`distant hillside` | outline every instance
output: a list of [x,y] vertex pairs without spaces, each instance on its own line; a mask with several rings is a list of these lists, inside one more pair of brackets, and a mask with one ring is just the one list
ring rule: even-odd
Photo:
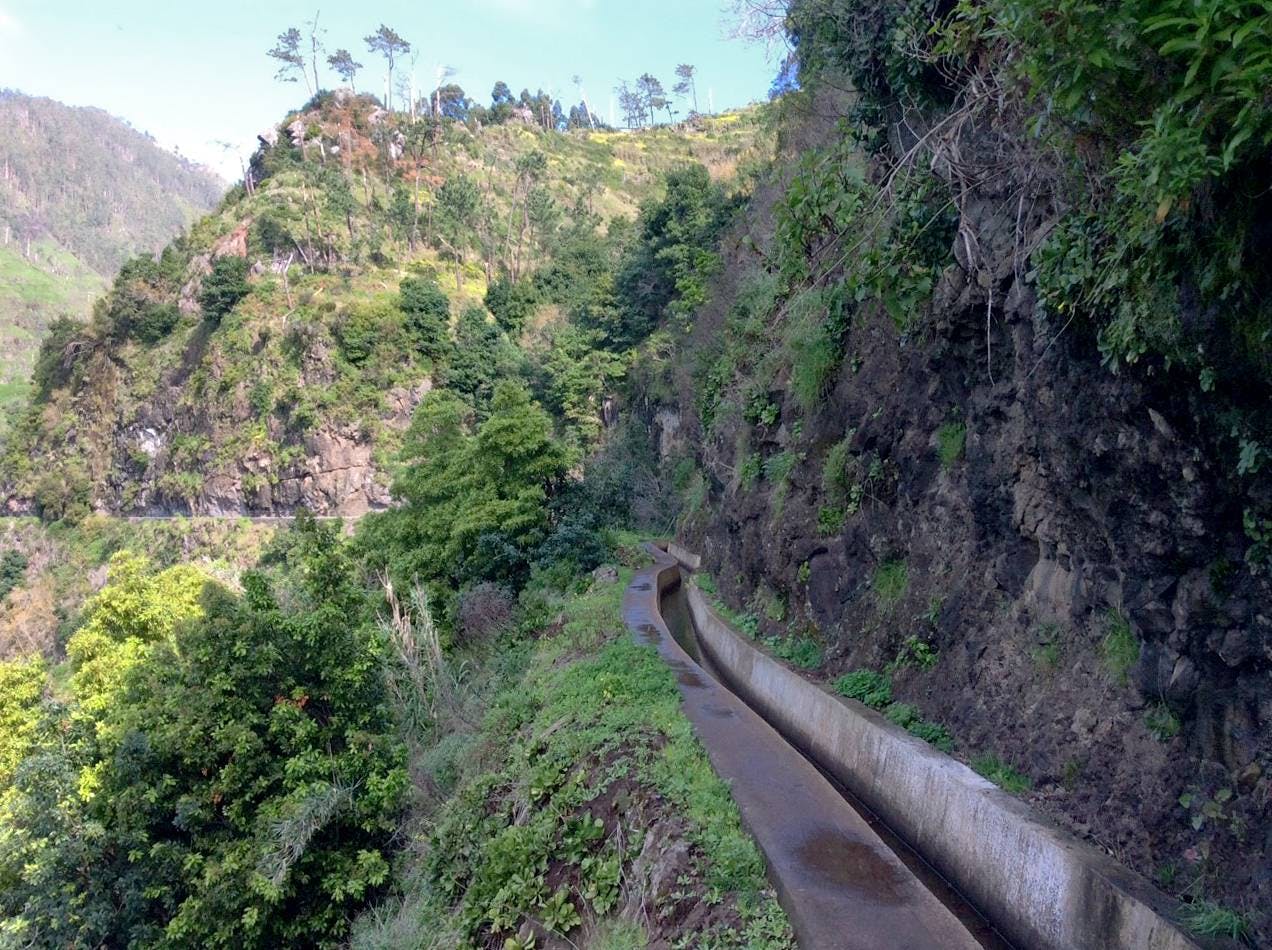
[[[88,508],[120,512],[283,513],[303,505],[318,512],[353,514],[388,504],[391,461],[417,402],[439,381],[456,387],[456,374],[482,378],[490,366],[437,369],[439,352],[417,338],[430,320],[494,311],[511,345],[491,343],[503,361],[554,348],[561,314],[586,308],[600,327],[613,307],[595,278],[615,266],[641,204],[660,195],[668,169],[699,163],[716,179],[732,179],[767,137],[756,111],[700,119],[692,125],[632,132],[546,132],[530,123],[429,125],[388,113],[369,97],[327,93],[304,111],[287,117],[253,159],[251,190],[239,186],[155,263],[127,265],[85,331],[63,333],[47,350],[32,409],[14,434],[3,475],[11,491],[51,517]],[[422,299],[400,300],[399,287],[409,278],[432,289]],[[595,419],[596,407],[579,407],[580,420]],[[488,335],[471,322],[455,332]]]
[[53,318],[64,313],[86,318],[90,303],[124,261],[138,252],[155,252],[218,200],[226,186],[210,172],[159,147],[154,140],[100,109],[75,107],[9,90],[0,90],[0,432],[6,406],[21,397],[42,335]]

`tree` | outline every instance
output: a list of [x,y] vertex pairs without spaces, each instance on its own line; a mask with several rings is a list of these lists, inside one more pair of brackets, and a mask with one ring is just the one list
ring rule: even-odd
[[438,88],[435,93],[435,108],[439,117],[445,118],[461,122],[467,120],[472,104],[461,86],[453,83],[449,83]]
[[696,88],[696,67],[688,64],[681,64],[676,69],[676,74],[680,81],[673,88],[673,92],[682,97],[690,97],[692,104],[693,114],[699,114],[699,109]]
[[507,121],[516,105],[516,100],[507,84],[499,80],[492,89],[490,119],[493,124],[501,124]]
[[218,322],[234,308],[238,302],[248,295],[251,289],[247,279],[249,269],[247,259],[235,256],[220,257],[214,262],[210,273],[203,278],[199,296],[199,302],[206,320]]
[[327,58],[328,64],[352,90],[356,92],[355,79],[357,72],[363,68],[362,64],[355,61],[347,49],[341,48]]
[[462,291],[462,272],[466,259],[467,244],[474,229],[476,215],[480,209],[481,195],[477,185],[465,175],[460,174],[447,179],[437,191],[439,236],[454,256],[456,267],[456,292]]
[[575,74],[572,80],[579,92],[584,112],[590,128],[595,131],[595,123],[583,84],[582,76]]
[[639,127],[644,124],[646,112],[644,101],[640,92],[631,88],[626,81],[622,81],[615,89],[624,118],[626,124],[629,129]]
[[763,45],[770,58],[779,47],[788,43],[787,18],[790,5],[789,0],[732,0],[729,16],[729,35],[733,38],[745,40]]
[[548,501],[561,489],[571,457],[554,436],[551,418],[520,383],[504,381],[495,385],[488,418],[474,431],[474,411],[458,394],[444,389],[428,393],[416,412],[404,441],[403,461],[406,466],[393,491],[403,504],[397,511],[372,525],[367,539],[373,559],[394,565],[397,576],[445,580],[457,585],[486,579],[519,585],[525,581],[534,554],[552,526]]
[[641,98],[645,112],[651,125],[655,124],[657,112],[669,107],[665,90],[660,80],[648,73],[644,73],[636,82],[637,92]]
[[[530,226],[528,204],[529,194],[534,185],[545,175],[548,167],[547,157],[540,151],[536,149],[518,157],[514,165],[517,176],[514,191],[505,246],[505,266],[515,281],[520,276],[521,253],[525,233]],[[517,231],[516,253],[514,257],[512,242],[513,233],[519,218],[521,227]]]
[[498,373],[502,340],[498,325],[490,320],[486,310],[479,306],[469,306],[461,314],[456,327],[455,345],[445,373],[445,386],[464,396],[477,410],[479,417],[484,417],[492,396]]
[[490,283],[484,298],[484,305],[494,316],[500,327],[511,337],[515,339],[520,336],[528,319],[535,311],[540,301],[531,281],[513,282],[503,277]]
[[139,558],[116,559],[110,583],[92,603],[89,624],[67,644],[74,668],[70,707],[57,708],[31,739],[35,746],[17,773],[5,813],[4,846],[0,851],[0,915],[29,941],[41,946],[340,946],[353,916],[382,892],[407,781],[383,680],[384,653],[337,530],[298,516],[293,544],[302,581],[295,613],[282,611],[262,575],[248,573],[241,598],[183,567],[152,575]]
[[418,352],[436,362],[446,353],[449,338],[450,303],[445,293],[441,291],[434,280],[421,277],[407,277],[399,284],[400,307],[404,315],[404,325],[411,337]]
[[395,31],[382,23],[376,32],[364,38],[368,51],[384,56],[387,64],[387,84],[388,88],[386,106],[387,110],[392,111],[393,72],[396,59],[409,53],[412,45]]
[[315,90],[311,84],[306,68],[305,59],[301,51],[302,38],[299,29],[291,27],[278,35],[275,47],[268,51],[267,55],[280,63],[275,79],[282,82],[296,82],[298,74],[305,83],[311,97]]

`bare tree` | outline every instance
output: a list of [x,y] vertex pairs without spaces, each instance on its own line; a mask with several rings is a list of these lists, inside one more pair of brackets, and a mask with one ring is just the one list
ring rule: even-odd
[[588,118],[591,129],[595,131],[595,123],[592,111],[583,84],[582,76],[575,74],[572,80],[579,92]]
[[787,46],[786,19],[789,4],[788,0],[731,0],[725,11],[725,33],[731,38],[762,44],[771,60],[782,47]]
[[320,11],[316,11],[312,20],[306,23],[307,33],[310,49],[310,64],[313,75],[313,89],[315,93],[321,88],[318,70],[319,58],[324,49],[321,37],[326,31],[319,26]]

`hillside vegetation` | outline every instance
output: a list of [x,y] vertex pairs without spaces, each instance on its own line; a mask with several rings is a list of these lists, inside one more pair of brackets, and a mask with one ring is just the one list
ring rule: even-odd
[[125,266],[89,325],[58,324],[36,370],[34,403],[12,439],[4,470],[15,499],[54,519],[91,510],[286,513],[304,505],[319,513],[356,514],[388,504],[394,457],[414,407],[431,387],[446,384],[483,415],[494,375],[515,375],[574,417],[570,440],[576,451],[595,437],[601,393],[623,372],[622,360],[595,356],[595,340],[612,336],[614,354],[627,344],[625,324],[648,318],[621,311],[624,254],[636,235],[630,223],[642,203],[658,195],[664,173],[692,161],[723,181],[763,153],[764,134],[755,112],[701,118],[683,129],[554,132],[515,122],[481,128],[454,121],[428,122],[386,112],[371,98],[327,93],[281,124],[279,136],[253,158],[250,188],[241,186],[158,259],[136,258]]
[[1267,941],[1272,898],[1257,828],[1268,828],[1272,758],[1268,679],[1272,655],[1272,471],[1269,467],[1272,334],[1267,253],[1272,23],[1264,6],[1237,2],[1093,4],[995,0],[919,4],[800,0],[788,6],[802,90],[782,99],[786,170],[760,186],[724,245],[724,267],[685,339],[665,362],[647,358],[638,404],[681,494],[679,532],[704,558],[726,603],[780,655],[956,754],[1179,897],[1197,930]]
[[[349,93],[321,94],[260,148],[249,180],[159,256],[130,259],[87,325],[58,323],[40,353],[31,402],[5,460],[18,508],[30,496],[41,518],[12,523],[5,544],[5,739],[0,755],[0,927],[8,940],[40,946],[73,945],[471,947],[698,945],[789,949],[793,938],[735,808],[679,712],[674,674],[622,630],[618,609],[627,568],[639,562],[620,486],[632,476],[658,480],[650,455],[631,442],[631,459],[596,459],[614,394],[640,345],[667,320],[685,321],[719,263],[714,244],[743,200],[771,142],[764,110],[700,118],[679,129],[544,131],[522,121],[421,123]],[[300,511],[295,526],[279,533],[212,519],[137,524],[92,515],[94,508]],[[392,502],[347,536],[302,509],[363,511]],[[52,602],[53,635],[21,637],[37,604]]]
[[19,405],[44,332],[59,315],[86,318],[91,303],[127,258],[141,252],[154,253],[217,202],[225,187],[214,175],[159,147],[152,139],[101,110],[75,107],[9,90],[0,90],[0,434],[8,422],[9,410]]
[[[1272,538],[1266,237],[1271,23],[1259,4],[799,1],[743,4],[760,33],[780,25],[794,48],[767,107],[620,134],[516,107],[507,87],[461,115],[391,112],[369,97],[323,92],[266,138],[243,185],[162,255],[129,260],[88,325],[60,324],[40,352],[31,402],[3,463],[13,509],[33,508],[0,568],[9,603],[39,583],[42,538],[84,546],[93,565],[128,532],[91,511],[297,511],[295,523],[225,570],[169,557],[187,530],[195,560],[226,540],[198,527],[135,537],[55,637],[0,665],[0,933],[22,945],[469,947],[790,947],[793,939],[735,809],[677,708],[675,675],[620,628],[619,600],[642,537],[673,534],[704,557],[698,586],[777,657],[969,765],[1166,891],[1197,935],[1260,945],[1272,935],[1265,829],[1272,826]],[[632,124],[651,122],[655,97],[628,90]],[[305,510],[363,514],[348,535]],[[303,71],[299,32],[273,51]],[[406,42],[384,25],[368,45]]]

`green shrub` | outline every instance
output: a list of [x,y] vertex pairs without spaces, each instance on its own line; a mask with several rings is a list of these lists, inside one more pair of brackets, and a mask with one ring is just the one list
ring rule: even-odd
[[234,256],[219,257],[213,262],[210,273],[203,278],[199,296],[199,302],[206,320],[215,323],[231,312],[236,305],[250,293],[251,288],[248,282],[249,265],[247,259]]
[[1027,776],[993,753],[986,753],[974,758],[971,763],[973,769],[987,779],[1012,794],[1022,794],[1032,788],[1032,781]]
[[1119,683],[1124,685],[1128,682],[1130,669],[1139,661],[1141,646],[1131,629],[1129,621],[1124,615],[1116,611],[1110,611],[1105,618],[1106,634],[1100,645],[1100,651],[1106,670]]
[[963,458],[966,438],[966,426],[962,423],[951,422],[942,426],[937,432],[938,444],[938,454],[943,468],[950,469]]
[[835,691],[848,698],[854,699],[874,709],[883,709],[891,703],[892,689],[890,677],[870,670],[860,669],[841,676],[834,684]]
[[824,536],[832,536],[838,533],[843,529],[848,517],[847,511],[841,507],[824,506],[819,509],[818,516],[818,532]]
[[908,567],[905,561],[898,559],[879,564],[872,576],[871,585],[879,604],[886,609],[895,606],[907,593],[909,580]]
[[47,522],[61,521],[74,525],[91,515],[92,484],[86,472],[79,466],[62,466],[59,471],[48,471],[38,479],[34,487],[33,500],[41,519]]
[[907,726],[908,732],[927,742],[942,752],[949,753],[953,751],[954,744],[953,737],[944,726],[920,720]]
[[1160,741],[1164,742],[1178,735],[1181,729],[1181,724],[1179,719],[1171,709],[1164,703],[1156,703],[1147,710],[1144,718],[1146,727],[1151,734]]
[[903,728],[908,728],[921,720],[919,710],[911,704],[895,702],[883,709],[884,716],[891,722]]
[[777,657],[802,669],[809,670],[815,669],[823,663],[822,647],[814,640],[808,637],[797,637],[777,638],[766,639],[766,645]]
[[28,564],[28,560],[26,556],[16,549],[8,549],[0,557],[0,604],[4,601],[8,594],[23,582]]
[[177,325],[180,319],[180,313],[176,303],[157,303],[148,306],[136,315],[132,329],[133,337],[146,344],[154,344],[167,337]]
[[773,455],[765,460],[763,466],[764,476],[767,481],[777,484],[785,481],[798,461],[798,455],[788,450],[784,450]]

